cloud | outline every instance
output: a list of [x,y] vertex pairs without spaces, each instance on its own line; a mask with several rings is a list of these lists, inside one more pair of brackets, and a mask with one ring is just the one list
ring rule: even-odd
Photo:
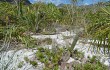
[[51,2],[57,5],[63,2],[61,1],[63,0],[49,0],[49,2]]
[[28,0],[32,3],[39,2],[39,1],[44,2],[46,0]]
[[90,5],[87,3],[83,4],[86,5]]

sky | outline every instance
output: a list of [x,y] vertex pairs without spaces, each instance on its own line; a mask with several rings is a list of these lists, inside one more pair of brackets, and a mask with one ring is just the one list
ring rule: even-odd
[[[36,3],[34,2],[40,1],[51,2],[57,5],[62,4],[60,3],[66,4],[70,4],[71,3],[70,0],[30,0],[31,3]],[[109,1],[107,0],[84,0],[83,3],[85,5],[87,5],[99,2],[100,1]],[[80,3],[79,2],[79,4],[80,4]]]

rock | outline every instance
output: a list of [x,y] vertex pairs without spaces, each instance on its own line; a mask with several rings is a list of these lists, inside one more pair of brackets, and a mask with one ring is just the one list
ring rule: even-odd
[[67,62],[67,63],[71,63],[75,61],[76,60],[70,57],[68,61]]
[[85,58],[84,58],[81,60],[82,64],[86,63],[88,60]]

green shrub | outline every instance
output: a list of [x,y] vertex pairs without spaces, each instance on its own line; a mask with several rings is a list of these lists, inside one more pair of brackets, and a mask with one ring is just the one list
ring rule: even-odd
[[[46,65],[46,68],[44,68],[44,70],[49,70],[49,69],[51,70],[54,69],[54,70],[57,70],[59,68],[58,66],[60,65],[58,63],[61,58],[63,52],[63,50],[59,48],[57,48],[57,51],[56,52],[53,52],[53,51],[45,48],[46,49],[40,48],[38,50],[36,54],[37,58]],[[42,51],[41,51],[42,49],[44,50],[46,50],[42,52]],[[52,69],[51,68],[52,68]]]
[[80,64],[76,64],[78,65],[73,65],[74,69],[75,70],[83,70],[83,66]]
[[45,50],[46,49],[39,47],[41,48],[38,48],[39,53],[40,52],[44,52]]
[[24,60],[28,63],[30,61],[28,57],[24,57]]
[[37,58],[40,59],[45,58],[44,54],[38,51],[36,54]]
[[101,65],[92,63],[86,63],[82,65],[80,64],[79,64],[74,67],[75,69],[76,70],[107,70],[107,66],[106,66],[102,64]]
[[94,57],[90,58],[90,62],[92,63],[97,61],[96,58],[96,56],[92,56]]
[[80,52],[76,50],[75,50],[71,53],[73,58],[77,57],[78,58],[84,58],[84,53]]
[[22,68],[24,63],[23,61],[18,64],[18,68]]
[[37,67],[38,63],[35,61],[30,61],[30,64],[33,64],[31,65]]
[[84,66],[84,70],[94,70],[95,69],[94,65],[91,65],[91,63],[86,63]]

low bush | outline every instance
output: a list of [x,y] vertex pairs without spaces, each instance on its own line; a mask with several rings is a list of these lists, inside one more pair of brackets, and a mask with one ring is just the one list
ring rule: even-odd
[[35,61],[30,61],[30,64],[33,66],[37,67],[38,63]]
[[18,64],[18,68],[22,68],[24,63],[23,61]]

